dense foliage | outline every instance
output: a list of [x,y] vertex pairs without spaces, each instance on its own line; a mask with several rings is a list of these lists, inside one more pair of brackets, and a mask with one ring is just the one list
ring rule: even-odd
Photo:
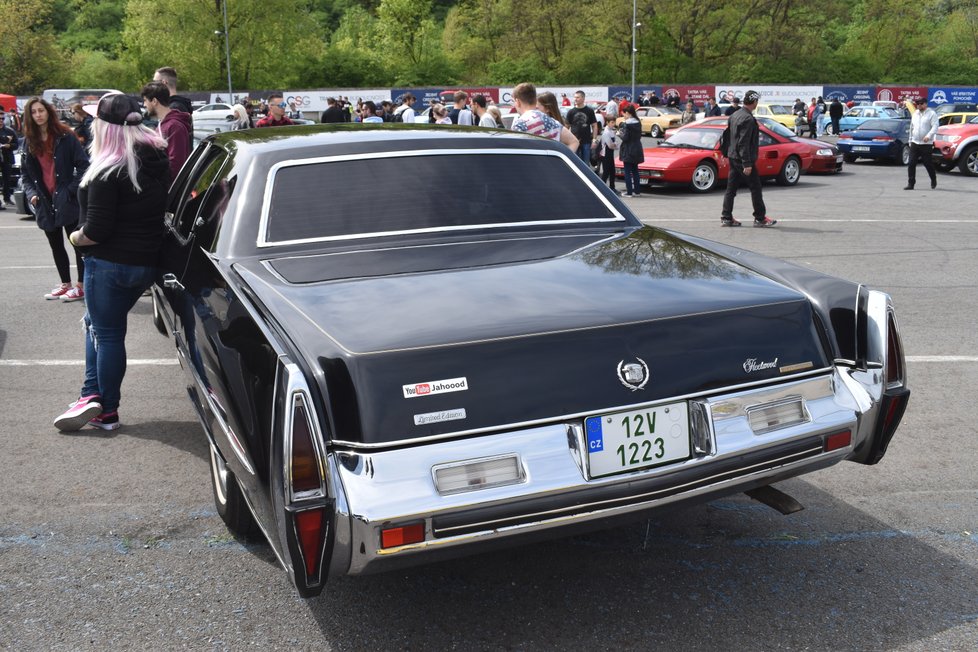
[[[632,2],[622,0],[227,0],[232,80],[235,88],[391,87],[425,85],[505,85],[527,80],[555,84],[628,84],[631,78]],[[821,0],[812,3],[793,0],[636,0],[638,28],[637,79],[639,83],[901,83],[931,85],[973,85],[978,79],[978,0]],[[0,92],[28,94],[46,87],[97,87],[138,88],[161,65],[173,65],[180,73],[182,87],[193,90],[227,87],[222,0],[0,0],[0,23],[6,27],[0,46]]]

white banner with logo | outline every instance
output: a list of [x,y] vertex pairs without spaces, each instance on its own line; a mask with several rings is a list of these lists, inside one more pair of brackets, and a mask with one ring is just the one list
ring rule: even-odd
[[748,90],[757,91],[760,95],[759,103],[766,104],[773,104],[792,105],[796,99],[800,99],[808,105],[813,97],[817,98],[823,95],[823,86],[808,86],[740,85],[716,85],[716,94],[718,103],[727,103],[734,97],[741,99]]
[[[565,93],[572,106],[574,94],[579,90],[585,92],[585,103],[605,103],[608,99],[608,86],[536,86],[538,95],[545,92],[551,92],[556,96],[558,105],[561,105],[563,97]],[[499,87],[499,93],[500,103],[505,104],[512,104],[512,93],[513,87]]]

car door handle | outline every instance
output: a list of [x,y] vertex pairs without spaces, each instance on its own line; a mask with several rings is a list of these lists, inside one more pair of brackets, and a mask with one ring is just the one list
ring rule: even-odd
[[184,290],[184,287],[176,277],[173,273],[167,273],[163,275],[163,284],[165,288],[173,289]]

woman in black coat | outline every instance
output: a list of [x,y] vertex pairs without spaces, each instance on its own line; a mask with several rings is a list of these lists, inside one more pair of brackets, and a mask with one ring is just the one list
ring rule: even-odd
[[22,162],[22,178],[26,199],[34,209],[37,226],[45,231],[62,284],[44,295],[46,299],[59,299],[66,302],[84,299],[84,261],[76,252],[77,284],[71,287],[70,263],[61,231],[67,236],[75,229],[79,220],[78,187],[82,176],[89,166],[89,158],[73,131],[61,122],[53,106],[39,97],[32,97],[26,103],[22,120],[25,138]]
[[630,104],[624,107],[623,114],[625,119],[619,129],[619,135],[621,142],[619,150],[619,159],[623,162],[626,191],[625,197],[632,197],[640,195],[640,179],[638,169],[638,164],[644,162],[644,151],[641,139],[642,135],[640,122],[637,117],[635,107]]

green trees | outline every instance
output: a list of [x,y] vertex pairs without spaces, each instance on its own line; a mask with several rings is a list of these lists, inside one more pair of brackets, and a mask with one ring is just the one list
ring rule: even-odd
[[[506,85],[529,79],[542,83],[591,84],[629,83],[631,75],[632,3],[622,0],[227,0],[233,85],[237,88],[461,85]],[[638,78],[641,83],[662,82],[870,83],[973,84],[978,80],[978,0],[821,0],[812,3],[787,0],[636,0],[638,20]],[[10,26],[0,44],[0,91],[24,94],[55,86],[109,86],[134,90],[161,65],[174,65],[187,89],[216,89],[226,86],[222,0],[0,0],[0,24]]]

